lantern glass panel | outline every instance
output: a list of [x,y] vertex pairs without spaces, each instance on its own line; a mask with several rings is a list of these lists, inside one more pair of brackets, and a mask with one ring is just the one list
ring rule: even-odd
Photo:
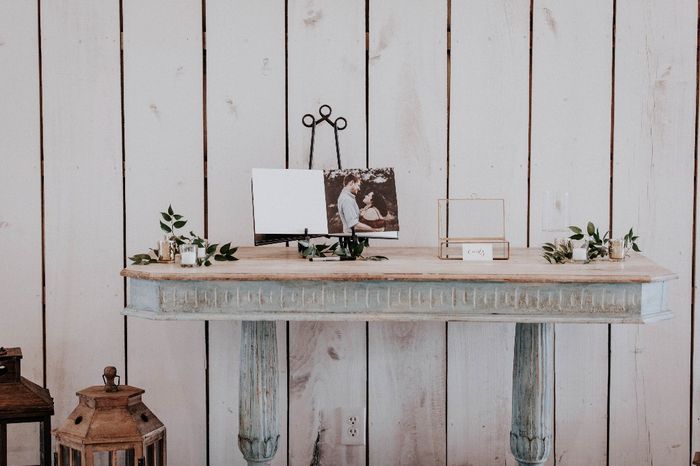
[[164,448],[164,439],[160,439],[156,442],[157,446],[158,455],[157,458],[157,466],[164,466],[165,464],[164,457],[165,453]]
[[147,445],[146,454],[146,465],[149,466],[156,466],[155,459],[155,445],[153,444],[149,444],[151,445]]
[[93,461],[94,466],[134,466],[134,449],[127,449],[129,450],[104,451],[94,452]]
[[81,453],[80,451],[75,449],[71,449],[71,451],[72,461],[71,466],[81,466],[82,464],[81,457]]
[[62,445],[60,447],[60,466],[70,466],[70,448]]

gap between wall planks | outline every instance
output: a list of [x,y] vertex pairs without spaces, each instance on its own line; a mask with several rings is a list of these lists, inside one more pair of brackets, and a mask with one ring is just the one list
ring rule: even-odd
[[[159,213],[172,202],[174,208],[189,219],[186,229],[202,232],[203,224],[203,99],[202,14],[200,2],[182,0],[143,2],[123,1],[124,56],[124,97],[125,119],[127,251],[129,255],[142,251],[161,236],[158,225]],[[146,402],[168,427],[168,459],[176,465],[197,465],[206,463],[206,355],[204,322],[149,322],[138,319],[128,319],[129,383],[146,388]]]
[[[281,168],[285,167],[285,64],[284,33],[285,24],[284,1],[262,2],[247,0],[208,0],[206,9],[207,39],[207,106],[206,128],[208,153],[207,186],[208,237],[215,242],[233,241],[237,244],[250,245],[253,241],[252,209],[250,199],[250,176],[252,168],[266,167]],[[209,465],[247,465],[237,446],[240,327],[239,322],[209,322]],[[280,322],[277,327],[280,369],[280,442],[273,465],[287,464],[287,386],[286,323]]]
[[[450,116],[449,197],[505,198],[507,235],[512,247],[526,245],[527,231],[528,113],[530,9],[529,2],[506,0],[481,0],[474,2],[452,2],[451,55],[452,62]],[[450,322],[448,326],[448,358],[447,463],[451,465],[476,464],[516,464],[509,447],[514,329],[514,324],[487,324]]]
[[[0,326],[0,346],[11,347],[19,346],[23,349],[22,375],[39,384],[43,383],[44,375],[43,370],[42,277],[39,272],[42,268],[42,226],[40,116],[40,90],[38,48],[38,4],[34,2],[1,2],[0,10],[0,67],[3,71],[0,88],[0,129],[0,154],[2,154],[3,168],[0,172],[0,198],[4,201],[0,211],[0,238],[6,247],[1,248],[6,270],[12,269],[12,273],[0,272],[5,309]],[[38,444],[39,438],[38,424],[9,424],[8,429],[8,464],[39,464]],[[13,312],[13,319],[7,318],[6,312]]]
[[[540,220],[546,207],[543,202],[544,190],[568,192],[572,225],[584,225],[591,219],[603,231],[608,230],[610,165],[611,43],[613,0],[599,0],[583,3],[560,3],[549,0],[536,1],[533,13],[533,45],[531,147],[531,204],[530,230],[531,246],[536,247],[559,236],[568,236],[569,232],[554,233],[542,231]],[[607,451],[608,326],[561,324],[556,326],[555,343],[555,392],[554,449],[547,464],[562,463],[577,465],[605,464]]]

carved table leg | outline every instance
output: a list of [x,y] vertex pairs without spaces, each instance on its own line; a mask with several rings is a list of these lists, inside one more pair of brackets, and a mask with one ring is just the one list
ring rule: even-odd
[[516,327],[513,370],[512,423],[510,438],[511,451],[520,466],[544,464],[550,454],[552,447],[553,355],[553,324],[543,324],[517,323]]
[[265,465],[273,458],[277,450],[279,437],[278,414],[278,358],[275,322],[252,321],[243,321],[242,329],[240,359],[239,428],[238,445],[249,466]]

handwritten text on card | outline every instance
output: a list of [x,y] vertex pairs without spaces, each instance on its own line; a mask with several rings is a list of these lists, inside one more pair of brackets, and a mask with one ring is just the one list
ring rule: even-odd
[[489,261],[493,260],[493,245],[489,243],[471,243],[467,244],[463,244],[463,261]]

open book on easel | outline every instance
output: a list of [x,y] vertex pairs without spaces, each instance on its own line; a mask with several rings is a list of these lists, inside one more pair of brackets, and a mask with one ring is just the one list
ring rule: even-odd
[[303,239],[307,235],[311,237],[328,236],[351,236],[353,228],[358,237],[397,239],[399,230],[398,210],[394,172],[393,168],[367,169],[309,170],[283,169],[252,169],[252,184],[255,244],[260,245]]

